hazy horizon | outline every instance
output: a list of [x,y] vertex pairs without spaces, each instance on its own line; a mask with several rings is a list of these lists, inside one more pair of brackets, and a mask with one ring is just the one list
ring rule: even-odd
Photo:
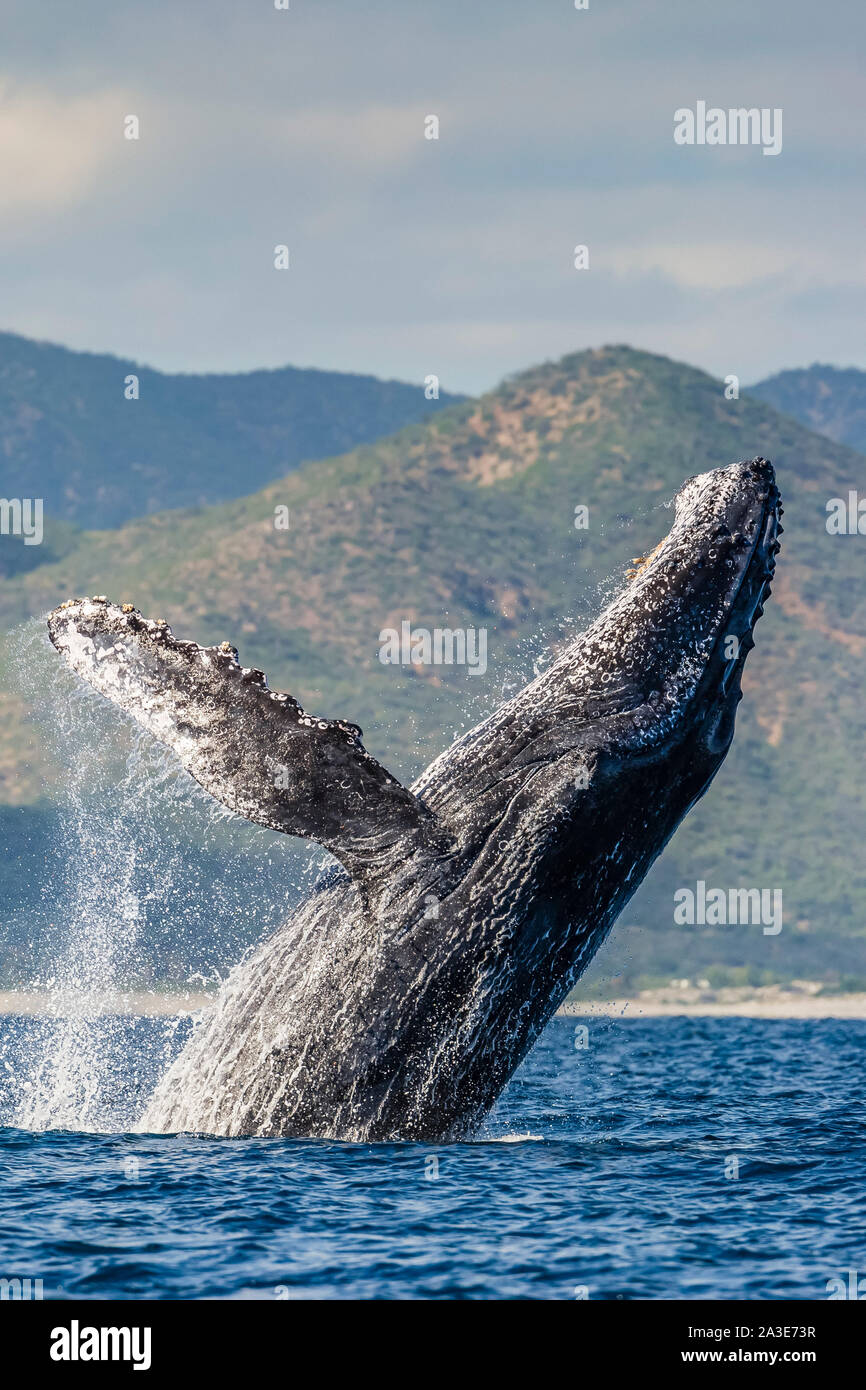
[[[206,369],[193,366],[173,369],[154,361],[140,359],[121,350],[84,347],[48,338],[37,338],[8,326],[0,325],[0,335],[24,338],[38,346],[54,348],[101,358],[110,357],[165,376],[245,375],[263,371],[278,371],[285,368],[289,369],[377,376],[364,368],[350,366],[335,368],[312,362],[287,361],[270,364],[252,364],[234,368]],[[505,379],[549,362],[555,362],[576,352],[600,350],[616,347],[624,347],[662,357],[715,374],[697,363],[635,343],[615,343],[611,341],[588,344],[559,354],[556,358],[548,356],[519,365],[477,394],[496,389]],[[838,371],[866,371],[855,363],[816,360],[789,364],[765,375],[769,378],[784,372],[820,368]],[[423,385],[405,376],[396,375],[382,379],[410,385]],[[441,388],[443,393],[471,396],[472,392],[460,392],[443,382]],[[764,378],[741,383],[746,390],[764,380]]]

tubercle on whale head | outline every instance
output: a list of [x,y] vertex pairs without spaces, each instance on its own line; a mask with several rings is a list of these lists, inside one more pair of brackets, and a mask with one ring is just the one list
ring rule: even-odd
[[[596,622],[527,690],[546,700],[562,715],[589,716],[588,723],[617,725],[617,746],[627,747],[631,722],[635,750],[660,745],[677,737],[685,725],[714,724],[720,706],[736,707],[743,664],[755,641],[751,633],[770,590],[779,544],[781,505],[772,465],[761,457],[690,478],[676,494],[674,525]],[[599,706],[597,721],[591,719],[594,703]]]
[[731,740],[743,665],[754,640],[751,633],[769,589],[779,545],[781,506],[772,465],[761,457],[689,478],[676,495],[674,520],[670,530],[597,619],[562,651],[549,667],[487,721],[460,740],[427,770],[417,786],[437,814],[450,819],[470,788],[477,804],[476,824],[497,819],[504,804],[543,763],[552,781],[560,778],[559,806],[578,810],[594,800],[589,784],[622,777],[637,764],[655,763],[660,784],[668,778],[662,767],[686,747],[696,784],[705,785],[719,765]]
[[[732,739],[737,705],[742,697],[741,679],[746,657],[755,644],[753,630],[770,590],[780,545],[782,504],[771,462],[759,457],[688,480],[677,495],[675,524],[668,538],[679,569],[673,590],[681,597],[683,619],[670,628],[668,647],[680,648],[687,662],[697,660],[696,678],[667,688],[676,715],[671,732],[704,749],[709,760],[721,760]],[[647,583],[651,594],[654,577],[650,572]]]

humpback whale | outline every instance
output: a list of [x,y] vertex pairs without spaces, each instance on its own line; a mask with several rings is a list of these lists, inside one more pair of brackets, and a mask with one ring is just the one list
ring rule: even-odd
[[676,494],[673,526],[654,552],[639,564],[602,614],[531,683],[437,757],[412,787],[405,787],[365,750],[357,725],[308,715],[291,695],[271,690],[262,671],[241,667],[234,647],[177,640],[168,624],[102,597],[70,600],[48,616],[50,639],[77,673],[168,747],[209,794],[251,822],[322,844],[337,860],[286,924],[236,967],[153,1095],[138,1125],[143,1131],[199,1131],[222,1135],[309,1136],[355,1141],[456,1139],[472,1133],[609,932],[616,918],[691,806],[707,790],[731,743],[743,667],[775,568],[782,509],[772,465],[760,457],[694,476]]

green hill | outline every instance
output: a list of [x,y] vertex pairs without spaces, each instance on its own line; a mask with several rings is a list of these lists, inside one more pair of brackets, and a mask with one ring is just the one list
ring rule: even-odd
[[808,368],[784,371],[747,389],[749,394],[792,416],[811,429],[824,434],[861,452],[866,454],[866,372],[855,368],[844,369],[827,365],[815,364]]
[[[170,375],[111,356],[74,351],[0,332],[0,496],[44,498],[46,515],[92,529],[116,527],[132,518],[171,508],[205,505],[247,494],[307,460],[339,453],[429,415],[460,398],[441,394],[439,400],[427,401],[422,387],[365,376],[288,367],[237,374]],[[10,571],[9,551],[17,551],[17,566],[41,563],[38,547],[6,546],[5,574]],[[124,382],[130,374],[138,377],[139,399],[126,399]]]
[[[774,589],[747,668],[735,746],[709,794],[690,815],[620,923],[595,972],[623,971],[630,980],[748,966],[754,978],[866,972],[866,874],[861,851],[866,815],[858,746],[866,730],[866,595],[862,538],[828,535],[825,502],[856,484],[863,458],[754,399],[725,400],[721,382],[682,364],[622,346],[580,353],[519,375],[478,401],[463,402],[386,440],[298,470],[254,495],[196,512],[170,512],[81,538],[61,559],[10,579],[0,589],[0,624],[8,627],[75,594],[106,593],[170,620],[178,637],[237,642],[243,663],[264,667],[272,685],[291,691],[309,710],[360,722],[369,749],[405,778],[523,681],[573,625],[584,625],[610,593],[609,576],[652,547],[670,526],[666,504],[687,475],[760,453],[774,459],[785,500],[785,537]],[[757,927],[685,928],[673,926],[673,890],[702,879],[710,886],[783,889],[784,930],[773,938]],[[453,667],[387,667],[378,661],[379,631],[405,620],[427,627],[486,627],[489,667],[484,677]],[[58,769],[23,729],[24,703],[17,697],[0,744],[0,782],[6,802],[36,807]],[[274,529],[276,506],[290,507],[290,530]],[[589,530],[574,529],[575,506],[589,507]]]

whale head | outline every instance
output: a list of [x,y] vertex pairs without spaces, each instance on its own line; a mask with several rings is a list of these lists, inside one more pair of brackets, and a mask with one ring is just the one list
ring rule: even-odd
[[[433,763],[417,787],[436,811],[444,813],[472,788],[478,824],[500,818],[505,802],[525,777],[542,775],[560,786],[560,803],[580,813],[587,780],[602,771],[607,780],[652,766],[656,773],[666,763],[689,761],[689,776],[680,779],[683,790],[708,783],[731,744],[745,658],[754,645],[753,629],[770,589],[779,547],[781,505],[772,465],[762,457],[703,473],[686,481],[673,500],[673,523],[665,538],[637,568],[598,619],[567,646],[541,675]],[[477,800],[481,786],[487,787],[491,803],[487,811]]]
[[745,658],[754,645],[753,630],[771,586],[779,545],[781,506],[772,465],[762,457],[691,477],[674,497],[674,522],[667,536],[646,561],[639,561],[636,574],[575,651],[574,687],[588,692],[594,681],[611,692],[606,719],[624,719],[623,744],[636,752],[649,746],[661,751],[686,737],[697,755],[702,746],[709,761],[722,759],[731,741]]

